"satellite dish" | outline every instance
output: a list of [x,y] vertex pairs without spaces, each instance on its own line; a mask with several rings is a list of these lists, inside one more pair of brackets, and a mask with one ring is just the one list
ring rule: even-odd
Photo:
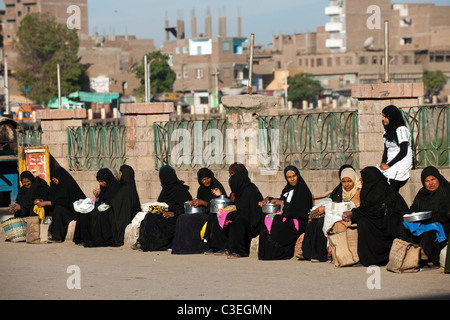
[[95,46],[98,47],[102,46],[105,41],[105,37],[103,36],[96,38],[95,41]]
[[373,36],[372,36],[368,38],[364,41],[364,45],[363,43],[365,49],[367,49],[373,44],[374,40],[375,40]]

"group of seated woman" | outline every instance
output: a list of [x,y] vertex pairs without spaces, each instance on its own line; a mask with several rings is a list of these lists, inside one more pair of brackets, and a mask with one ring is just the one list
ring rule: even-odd
[[[134,247],[146,251],[172,250],[172,254],[196,254],[200,253],[221,255],[225,254],[230,258],[249,257],[252,238],[259,236],[258,255],[259,260],[273,260],[290,259],[294,256],[299,237],[303,237],[301,257],[312,261],[329,261],[330,257],[326,230],[333,230],[333,225],[326,218],[326,206],[314,207],[313,195],[296,166],[285,167],[284,174],[286,184],[278,198],[263,197],[257,186],[252,182],[244,165],[235,163],[230,166],[228,183],[231,191],[229,197],[234,204],[234,209],[226,213],[225,223],[220,223],[218,215],[210,212],[211,199],[225,194],[225,189],[209,168],[201,168],[197,174],[199,186],[194,200],[186,184],[178,178],[175,170],[169,166],[163,166],[159,171],[161,191],[157,201],[168,204],[167,211],[146,214],[140,225],[138,241]],[[397,238],[420,245],[428,259],[424,263],[431,265],[439,265],[439,252],[447,243],[450,226],[450,184],[434,166],[424,169],[421,174],[422,186],[409,209],[399,192],[391,187],[380,170],[375,167],[366,167],[358,174],[353,167],[346,165],[339,170],[340,183],[329,196],[331,201],[349,203],[351,210],[344,211],[340,221],[345,226],[356,224],[358,232],[358,253],[360,264],[366,266],[387,264],[393,240]],[[77,221],[73,241],[86,247],[111,246],[123,246],[125,229],[141,209],[133,169],[127,165],[122,165],[117,178],[111,169],[100,169],[96,175],[101,189],[93,191],[96,199],[95,209],[88,213],[75,212],[73,202],[87,198],[72,176],[62,168],[56,168],[52,173],[51,185],[27,172],[21,174],[22,187],[19,192],[16,205],[12,209],[16,216],[28,216],[33,214],[33,206],[43,207],[52,220],[49,232],[54,241],[64,241],[69,223],[73,220]],[[402,222],[404,213],[432,210],[432,218],[422,222],[420,227]],[[280,209],[278,213],[264,214],[261,207],[268,202],[279,205]],[[203,213],[193,214],[185,213],[185,202],[194,207],[204,207]]]

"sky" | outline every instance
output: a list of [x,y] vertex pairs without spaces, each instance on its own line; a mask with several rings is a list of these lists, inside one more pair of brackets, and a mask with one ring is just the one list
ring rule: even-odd
[[[161,46],[165,38],[164,24],[167,16],[170,26],[175,26],[178,18],[185,20],[185,30],[187,38],[191,35],[190,26],[191,15],[193,9],[197,18],[197,32],[204,33],[204,22],[208,8],[211,14],[213,26],[213,35],[218,35],[217,23],[219,16],[227,16],[227,36],[237,36],[237,17],[242,16],[242,35],[249,38],[251,33],[255,33],[255,44],[269,46],[273,35],[314,32],[318,26],[322,26],[328,21],[328,17],[324,14],[324,9],[328,4],[328,0],[88,0],[89,31],[92,36],[95,32],[101,34],[134,35],[139,39],[154,39],[156,47]],[[450,0],[392,0],[393,3],[433,3],[437,5],[450,5]],[[0,8],[5,8],[2,0]]]

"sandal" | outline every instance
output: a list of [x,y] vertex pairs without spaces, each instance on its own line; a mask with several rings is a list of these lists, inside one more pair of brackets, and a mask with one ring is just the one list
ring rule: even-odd
[[241,256],[239,254],[235,253],[230,253],[227,258],[228,259],[234,259],[241,258]]

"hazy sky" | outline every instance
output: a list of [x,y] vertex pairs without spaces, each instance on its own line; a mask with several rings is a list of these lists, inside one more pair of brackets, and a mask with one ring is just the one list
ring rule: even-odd
[[[213,35],[217,35],[218,31],[217,22],[220,15],[227,17],[227,36],[237,36],[237,16],[240,15],[242,19],[242,36],[249,37],[251,33],[255,33],[255,43],[265,45],[271,43],[273,34],[288,34],[308,32],[314,32],[318,26],[324,25],[328,20],[323,10],[328,5],[328,0],[88,0],[89,27],[91,35],[95,32],[102,34],[113,33],[117,35],[129,34],[134,35],[141,39],[149,38],[155,40],[155,45],[160,46],[165,39],[164,25],[166,14],[171,26],[175,26],[177,18],[185,19],[185,30],[187,38],[191,35],[190,22],[192,10],[194,10],[197,18],[197,32],[204,33],[204,22],[208,8],[212,16],[213,30]],[[392,3],[434,3],[438,5],[450,5],[450,0],[397,0]],[[0,6],[4,8],[3,0]]]

